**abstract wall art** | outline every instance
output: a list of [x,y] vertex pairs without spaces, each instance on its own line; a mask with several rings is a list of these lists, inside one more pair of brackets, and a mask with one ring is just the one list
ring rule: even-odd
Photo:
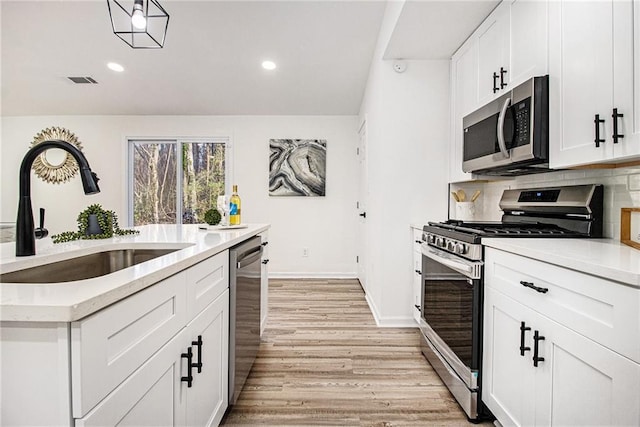
[[325,196],[326,174],[326,140],[312,139],[270,139],[269,180],[269,196]]

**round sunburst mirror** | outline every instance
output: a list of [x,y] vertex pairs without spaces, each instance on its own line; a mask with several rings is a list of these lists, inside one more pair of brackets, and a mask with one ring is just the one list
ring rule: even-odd
[[[47,183],[62,183],[68,181],[78,173],[79,168],[77,162],[71,154],[63,150],[56,148],[52,148],[45,151],[38,156],[34,162],[32,167],[36,175]],[[72,132],[67,129],[59,127],[51,127],[43,130],[37,134],[31,144],[32,147],[49,140],[61,140],[71,144],[82,150],[81,144],[77,137]]]

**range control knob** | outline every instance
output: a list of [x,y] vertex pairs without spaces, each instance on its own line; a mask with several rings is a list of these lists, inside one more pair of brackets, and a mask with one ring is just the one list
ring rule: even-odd
[[461,255],[465,253],[466,251],[466,246],[462,243],[456,243],[454,248],[454,252]]
[[431,234],[429,234],[427,238],[428,243],[431,244],[435,244],[435,236]]
[[448,241],[446,245],[446,249],[451,252],[453,252],[456,245],[457,244],[453,241]]
[[441,237],[437,237],[435,242],[436,246],[443,248],[447,245],[446,244],[445,239]]

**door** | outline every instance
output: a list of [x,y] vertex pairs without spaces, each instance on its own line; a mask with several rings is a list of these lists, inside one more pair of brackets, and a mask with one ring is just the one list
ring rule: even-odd
[[228,405],[228,347],[229,325],[229,291],[227,290],[198,315],[187,327],[187,336],[191,341],[194,363],[201,366],[192,367],[193,379],[191,388],[184,383],[182,388],[186,390],[187,395],[186,416],[186,426],[217,426],[221,420]]
[[508,2],[503,2],[494,11],[482,24],[478,31],[478,66],[479,74],[478,95],[480,106],[486,103],[510,89],[509,83],[511,71],[509,69],[510,24],[509,7]]
[[532,352],[529,342],[532,334],[531,325],[533,312],[517,302],[492,288],[485,286],[484,317],[483,371],[482,398],[485,404],[504,425],[527,426],[532,425],[534,419],[532,397],[534,373],[531,362]]
[[478,80],[478,48],[477,39],[470,39],[460,48],[451,61],[452,101],[452,127],[451,131],[452,141],[450,148],[449,182],[470,181],[473,174],[462,172],[463,152],[463,117],[477,108]]
[[533,1],[525,0],[512,0],[510,7],[510,24],[511,32],[509,80],[512,88],[532,77],[545,75],[548,71],[548,12],[546,0]]
[[75,420],[75,427],[102,426],[171,426],[184,424],[184,394],[181,387],[181,378],[186,372],[186,364],[180,356],[184,348],[184,333],[179,333],[130,376],[86,415],[82,418]]
[[[555,168],[596,162],[606,160],[612,157],[612,143],[610,130],[613,96],[613,71],[614,17],[613,12],[615,1],[573,2],[569,1],[549,3],[549,40],[554,40],[549,46],[549,70],[550,78],[549,93],[550,111],[559,112],[550,115],[549,121],[550,137],[550,167]],[[596,131],[602,141],[598,149],[595,144]],[[601,121],[596,123],[596,114]]]
[[[529,400],[535,396],[535,426],[640,426],[640,406],[638,400],[640,393],[640,365],[545,317],[539,316],[532,325],[532,332],[544,336],[544,340],[538,342],[538,356],[545,358],[534,368],[529,357],[529,368],[535,372],[535,393],[528,395]],[[535,349],[535,343],[531,340],[531,347]],[[531,407],[534,403],[529,401]]]
[[367,292],[366,279],[366,263],[368,259],[367,248],[367,237],[366,216],[367,212],[366,209],[368,197],[368,181],[367,158],[367,132],[366,119],[359,128],[359,141],[357,151],[359,163],[359,181],[358,200],[356,204],[357,214],[359,215],[358,228],[358,243],[357,268],[358,278],[365,293]]

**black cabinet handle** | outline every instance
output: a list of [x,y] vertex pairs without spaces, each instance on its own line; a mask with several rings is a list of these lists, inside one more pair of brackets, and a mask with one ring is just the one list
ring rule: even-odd
[[414,305],[415,308],[419,311],[421,311],[421,307],[418,305]]
[[502,67],[500,69],[500,89],[502,89],[507,86],[507,83],[504,82],[504,76],[507,72],[507,70]]
[[365,218],[366,218],[366,212],[362,212],[364,213],[360,213],[359,216]]
[[618,133],[618,118],[622,118],[625,115],[618,113],[618,108],[614,108],[612,117],[613,119],[613,136],[612,134],[613,143],[616,144],[618,143],[618,139],[623,138],[624,138],[624,135]]
[[606,140],[600,138],[600,123],[604,123],[605,120],[600,118],[599,114],[596,114],[595,117],[594,121],[595,127],[595,144],[596,148],[600,148],[600,143],[604,143],[605,141]]
[[533,363],[534,367],[538,367],[538,362],[541,362],[545,360],[544,357],[540,357],[538,356],[539,352],[539,344],[538,346],[539,341],[541,341],[546,340],[544,336],[539,335],[539,334],[538,330],[534,331],[534,348]]
[[415,273],[416,273],[420,275],[422,275],[422,272],[421,271],[416,269],[415,271],[414,269]]
[[267,240],[266,242],[262,242],[261,245],[263,246],[267,246],[269,242]]
[[424,242],[421,240],[415,240],[415,243],[421,244]]
[[520,281],[520,283],[522,286],[530,288],[540,293],[546,293],[550,290],[548,288],[544,288],[536,286],[533,283],[524,281]]
[[531,330],[531,328],[526,326],[524,321],[521,322],[520,331],[520,352],[521,356],[525,356],[525,351],[529,351],[532,349],[529,347],[525,347],[525,332]]
[[193,377],[192,369],[193,367],[193,361],[192,363],[193,357],[192,349],[190,346],[187,351],[187,353],[183,353],[181,354],[181,358],[186,358],[187,360],[187,376],[182,376],[181,379],[182,382],[187,382],[187,386],[190,388],[192,387]]
[[499,89],[497,86],[497,79],[499,78],[498,74],[494,72],[493,75],[493,93],[496,93]]
[[266,259],[262,261],[262,264],[266,264],[265,265],[269,263],[269,259]]
[[197,341],[192,341],[192,345],[198,346],[197,347],[197,362],[193,363],[193,367],[196,367],[198,373],[201,373],[203,364],[202,361],[202,348],[203,344],[202,337],[203,336],[199,335]]

